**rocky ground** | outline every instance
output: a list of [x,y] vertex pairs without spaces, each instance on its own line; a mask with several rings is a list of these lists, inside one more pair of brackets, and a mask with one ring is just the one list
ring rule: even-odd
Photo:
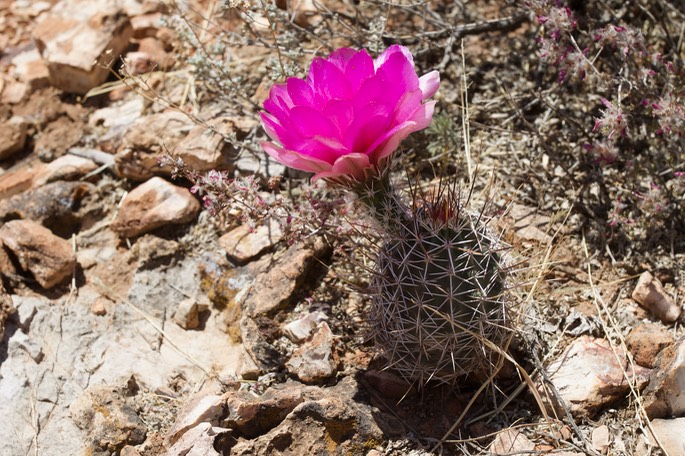
[[[526,105],[533,82],[515,72],[534,44],[533,18],[514,5],[473,1],[463,23],[510,16],[510,22],[465,33],[465,67],[428,46],[417,50],[417,65],[443,70],[438,106],[458,105],[462,76],[472,81],[472,147],[481,167],[473,204],[488,198],[500,212],[491,224],[510,246],[515,263],[511,306],[520,330],[509,348],[512,358],[496,378],[466,379],[462,385],[415,388],[388,370],[368,339],[364,270],[350,243],[315,234],[292,242],[273,220],[253,226],[241,222],[239,211],[213,217],[185,179],[174,179],[158,158],[169,152],[200,173],[215,169],[263,178],[263,197],[271,195],[267,180],[287,173],[279,188],[296,198],[307,177],[290,174],[259,151],[255,141],[263,137],[256,113],[270,86],[275,53],[267,19],[286,14],[294,31],[336,45],[374,45],[344,34],[328,34],[360,11],[377,14],[383,3],[369,2],[368,11],[350,2],[277,2],[281,10],[257,7],[246,30],[244,16],[215,2],[0,0],[0,263],[3,281],[0,296],[0,454],[242,455],[263,454],[322,455],[525,454],[582,455],[685,454],[685,340],[681,326],[685,276],[681,242],[669,251],[637,247],[618,262],[585,236],[571,190],[563,188],[565,169],[539,156],[534,130],[518,129],[518,106]],[[408,8],[386,9],[386,29],[405,20]],[[221,33],[228,33],[226,48],[199,52]],[[535,190],[531,172],[550,176],[547,191]],[[410,164],[422,162],[412,143],[406,152]],[[206,61],[211,56],[226,63],[227,73]],[[233,44],[231,33],[248,36],[253,38]]]

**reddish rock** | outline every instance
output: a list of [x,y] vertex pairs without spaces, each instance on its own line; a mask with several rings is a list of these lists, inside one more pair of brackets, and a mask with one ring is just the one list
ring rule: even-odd
[[239,137],[244,137],[240,130],[241,120],[237,118],[223,117],[209,121],[209,128],[199,125],[193,128],[186,138],[182,140],[175,151],[175,155],[179,157],[192,169],[202,172],[213,170],[229,170],[234,169],[234,161],[238,153],[233,146],[225,137],[231,134],[235,134]]
[[231,430],[217,426],[213,426],[209,423],[203,422],[189,430],[170,448],[166,451],[165,456],[220,456],[224,453],[219,453],[215,448],[215,442],[217,438],[225,434],[230,434]]
[[535,444],[520,432],[513,429],[507,429],[498,433],[489,448],[490,455],[513,455],[531,452],[532,453],[535,448]]
[[89,159],[70,154],[66,154],[41,167],[35,175],[32,185],[38,187],[50,182],[62,180],[69,181],[79,179],[98,168],[98,164]]
[[258,226],[252,230],[246,225],[242,225],[223,235],[219,240],[219,245],[225,250],[227,255],[233,260],[239,263],[245,263],[251,260],[270,248],[281,239],[282,235],[279,224],[273,221],[269,221],[268,223]]
[[316,238],[304,244],[296,244],[280,255],[268,270],[258,275],[253,284],[245,296],[242,307],[247,310],[248,315],[253,317],[266,315],[279,310],[287,306],[296,290],[300,290],[302,286],[315,269],[320,266],[320,261],[329,250],[322,238]]
[[[607,340],[583,336],[574,341],[547,369],[551,381],[560,397],[556,397],[554,393],[540,386],[542,396],[551,399],[550,406],[563,413],[563,406],[557,401],[562,399],[576,417],[592,418],[596,413],[613,402],[629,393],[630,387],[624,376],[624,372],[630,374],[634,371],[628,363],[626,355],[620,348],[616,348],[616,354]],[[649,370],[635,365],[636,382],[639,388],[647,383],[649,376]]]
[[35,222],[27,220],[13,220],[4,224],[0,229],[0,239],[6,248],[13,253],[22,269],[31,273],[42,288],[48,289],[62,282],[71,276],[76,265],[76,258],[70,242],[55,235],[48,229]]
[[26,140],[28,123],[22,118],[18,117],[14,117],[6,121],[0,123],[0,130],[2,133],[0,136],[0,160],[3,160],[23,150]]
[[405,397],[413,396],[417,392],[415,386],[405,381],[405,380],[391,372],[386,370],[382,371],[372,369],[364,373],[364,378],[381,396],[395,400],[399,400]]
[[139,181],[144,181],[157,174],[167,174],[168,170],[162,169],[158,163],[159,157],[166,153],[178,151],[178,144],[194,126],[187,116],[177,111],[166,111],[161,113],[140,117],[129,127],[123,137],[115,158],[115,171],[122,176]]
[[337,370],[338,360],[334,345],[335,341],[334,337],[327,323],[322,321],[318,327],[311,340],[305,343],[296,350],[287,362],[286,366],[290,372],[297,376],[302,382],[309,383],[316,383],[324,381],[335,375]]
[[136,39],[140,39],[148,37],[155,37],[158,31],[162,26],[162,14],[159,12],[155,12],[151,13],[143,14],[131,17],[131,23],[133,30],[133,37]]
[[154,71],[165,71],[170,69],[176,62],[175,58],[170,54],[165,51],[163,43],[153,37],[148,37],[140,40],[138,50],[127,53],[124,59],[125,68],[128,73],[132,75],[138,75],[148,73]]
[[651,311],[653,315],[666,323],[671,323],[677,320],[681,313],[681,309],[665,291],[660,281],[647,271],[641,275],[635,288],[632,294],[632,298],[641,305]]
[[653,368],[658,354],[665,348],[673,344],[674,340],[673,336],[662,325],[653,323],[643,323],[631,330],[626,339],[627,346],[633,356],[636,363],[647,368]]
[[649,418],[664,418],[672,416],[685,416],[685,338],[681,338],[673,345],[663,350],[657,358],[653,375],[647,387],[643,393],[644,406]]
[[212,394],[207,391],[201,391],[186,402],[182,409],[177,415],[174,423],[167,433],[166,438],[167,443],[173,445],[188,431],[201,423],[208,423],[214,426],[218,426],[222,418],[226,415],[225,404],[226,398],[216,394]]
[[86,0],[64,1],[57,4],[34,28],[33,36],[47,66],[51,84],[66,92],[82,94],[103,83],[109,75],[109,66],[115,62],[126,48],[132,35],[132,28],[127,15],[117,6],[115,1],[104,1],[94,2]]
[[130,192],[125,198],[114,222],[111,227],[122,236],[131,237],[140,235],[165,225],[186,223],[194,219],[200,211],[200,204],[188,190],[174,185],[159,177],[154,177]]
[[190,298],[186,298],[180,302],[173,317],[175,322],[181,327],[185,329],[197,329],[200,325],[200,314],[208,310],[209,306],[205,304],[198,303],[196,299]]
[[36,174],[40,173],[43,166],[43,164],[39,164],[34,167],[24,167],[12,170],[0,175],[0,200],[5,199],[29,189],[33,184]]
[[14,67],[12,73],[18,80],[26,84],[31,92],[49,85],[49,71],[37,48],[33,47],[17,55],[11,60]]
[[320,323],[328,319],[328,316],[322,312],[317,311],[308,314],[285,325],[282,330],[283,334],[295,343],[300,343],[307,339]]

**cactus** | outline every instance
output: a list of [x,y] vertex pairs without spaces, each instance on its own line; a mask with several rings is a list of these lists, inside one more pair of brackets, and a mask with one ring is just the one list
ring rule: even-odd
[[395,195],[388,195],[386,205],[395,209],[382,211],[385,215],[384,225],[387,235],[379,253],[371,285],[372,295],[371,321],[376,345],[384,352],[391,366],[406,379],[422,387],[431,380],[452,384],[459,377],[491,367],[493,355],[484,338],[500,347],[508,331],[508,320],[505,307],[505,276],[501,250],[478,216],[467,212],[460,204],[455,191],[447,191],[442,184],[440,193],[409,210]]

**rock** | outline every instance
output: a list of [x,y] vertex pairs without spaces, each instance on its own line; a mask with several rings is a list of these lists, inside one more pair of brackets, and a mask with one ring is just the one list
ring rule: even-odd
[[222,117],[208,122],[210,128],[200,125],[196,126],[191,130],[186,138],[182,140],[174,152],[176,156],[180,157],[189,168],[201,172],[206,172],[212,170],[233,170],[237,152],[233,146],[226,138],[233,134],[238,138],[242,138],[246,135],[240,133],[238,125],[241,125],[240,119],[229,117]]
[[507,429],[498,433],[489,448],[490,455],[509,455],[524,454],[530,452],[532,453],[535,448],[535,444],[520,432],[513,429]]
[[224,425],[233,429],[238,435],[248,438],[254,438],[267,432],[280,424],[291,411],[305,400],[304,395],[307,390],[303,385],[292,382],[273,386],[260,396],[256,396],[246,391],[227,392],[226,397],[227,414],[224,421]]
[[15,307],[14,307],[12,298],[5,290],[1,282],[0,283],[0,341],[2,341],[4,335],[5,323],[9,317],[15,313],[16,311]]
[[137,97],[117,103],[112,103],[93,112],[88,119],[88,124],[97,134],[97,146],[108,152],[114,161],[114,155],[119,147],[125,133],[132,128],[136,121],[142,116],[145,109],[145,101],[143,97]]
[[180,302],[173,318],[176,323],[181,327],[185,329],[197,329],[200,325],[200,314],[208,310],[209,306],[206,304],[199,304],[196,299],[190,298],[186,298]]
[[178,144],[194,126],[187,116],[177,111],[167,111],[138,118],[126,131],[118,148],[115,158],[115,171],[120,175],[138,181],[144,181],[157,174],[168,174],[169,171],[161,168],[158,162],[159,157],[166,153],[178,151]]
[[653,323],[641,323],[640,325],[632,329],[626,338],[626,344],[634,358],[635,362],[640,365],[649,368],[653,368],[658,354],[665,348],[673,344],[674,340],[673,336],[662,325]]
[[12,60],[13,70],[12,75],[27,86],[30,92],[49,86],[49,71],[38,50],[34,45],[27,50],[16,55]]
[[224,452],[219,453],[215,448],[215,442],[218,436],[230,436],[231,430],[216,426],[212,426],[210,423],[204,422],[187,431],[166,453],[165,456],[221,456]]
[[327,380],[336,373],[338,362],[337,355],[334,350],[334,337],[327,323],[321,322],[311,340],[304,344],[295,351],[286,364],[289,371],[295,375],[302,381],[306,383],[315,383]]
[[186,432],[202,423],[206,423],[212,426],[218,426],[223,418],[226,414],[226,397],[215,394],[210,394],[206,390],[198,393],[185,403],[181,411],[179,412],[173,425],[166,435],[165,440],[170,445],[175,444]]
[[15,304],[17,311],[17,316],[18,324],[21,330],[28,333],[31,324],[37,312],[37,308],[41,301],[39,298],[15,295],[11,296]]
[[163,43],[153,37],[145,37],[140,40],[138,44],[138,50],[127,53],[124,59],[125,70],[131,75],[138,75],[148,73],[154,71],[165,71],[171,69],[176,62],[175,58],[170,54],[165,51]]
[[649,310],[658,318],[666,323],[672,323],[677,320],[681,312],[681,307],[677,305],[665,291],[660,281],[646,270],[640,277],[636,286],[632,294],[632,298],[641,305]]
[[63,180],[64,181],[72,181],[80,179],[99,167],[96,163],[89,159],[70,154],[66,154],[56,159],[40,168],[33,181],[33,187],[38,187],[51,182]]
[[231,454],[271,454],[270,449],[277,448],[281,454],[305,455],[366,454],[369,448],[378,447],[385,439],[372,414],[372,409],[367,406],[359,404],[355,398],[358,393],[355,382],[348,377],[333,388],[308,387],[302,391],[306,399],[296,406],[277,426],[266,433],[251,439],[239,437],[236,444],[231,448]]
[[50,12],[43,17],[34,28],[33,36],[37,46],[48,68],[50,81],[53,86],[70,93],[85,94],[91,89],[103,83],[109,75],[109,67],[116,62],[120,55],[127,47],[132,34],[132,28],[127,15],[116,6],[116,2],[106,0],[95,2],[87,0],[63,1],[54,6]]
[[0,239],[6,248],[13,253],[22,269],[30,272],[43,289],[48,289],[62,282],[71,276],[76,265],[76,258],[70,242],[55,235],[48,229],[35,222],[27,220],[13,220],[4,224],[0,229]]
[[320,260],[328,253],[329,249],[321,238],[316,238],[305,244],[296,244],[292,246],[276,259],[273,265],[266,271],[258,275],[246,295],[242,307],[247,310],[248,315],[254,317],[267,315],[282,309],[287,306],[296,290],[301,290],[303,285],[321,266]]
[[0,160],[6,159],[23,150],[26,142],[28,123],[23,118],[15,116],[6,121],[0,122],[0,129],[3,133],[0,136]]
[[14,352],[22,350],[36,363],[41,363],[45,355],[39,342],[31,339],[28,335],[22,332],[17,332],[9,341],[8,346],[8,350]]
[[269,220],[266,224],[260,225],[252,230],[246,225],[242,225],[221,236],[219,240],[219,245],[225,250],[227,255],[234,261],[240,264],[246,263],[258,256],[270,248],[281,239],[282,233],[278,224],[274,221]]
[[0,200],[8,198],[29,189],[33,184],[35,175],[39,173],[43,165],[41,164],[34,167],[24,167],[12,170],[0,175]]
[[602,454],[607,454],[610,444],[610,435],[609,428],[605,425],[601,425],[593,430],[591,436],[592,445],[596,451]]
[[103,316],[107,314],[107,310],[104,302],[104,298],[100,298],[95,301],[91,306],[91,311],[94,315],[99,316]]
[[127,237],[137,236],[165,225],[186,223],[194,219],[200,211],[200,204],[188,190],[174,185],[159,177],[153,177],[130,192],[125,198],[114,222],[111,227],[122,236]]
[[162,14],[159,12],[155,12],[151,13],[143,14],[131,17],[131,23],[133,30],[133,38],[138,39],[149,37],[155,37],[162,25]]
[[85,182],[70,182],[58,181],[18,194],[6,200],[0,200],[0,220],[5,220],[18,218],[32,220],[45,226],[57,234],[67,238],[79,229],[80,218],[77,213],[82,199],[94,190],[93,185]]
[[142,443],[145,439],[146,427],[130,405],[124,399],[124,392],[116,388],[105,385],[91,386],[75,401],[69,407],[70,415],[77,426],[88,433],[89,447],[96,450],[102,450],[110,452],[117,452],[126,445],[134,445]]
[[[618,347],[616,355],[607,340],[583,336],[575,340],[571,344],[547,369],[551,381],[561,398],[557,398],[551,391],[544,391],[545,387],[540,387],[542,396],[550,398],[552,402],[550,406],[556,409],[561,413],[564,408],[556,401],[563,400],[570,409],[574,416],[591,418],[604,407],[616,400],[625,396],[630,390],[629,385],[624,376],[624,372],[631,373],[633,368],[628,366],[626,354]],[[648,380],[649,370],[635,365],[635,381],[640,389]]]
[[28,98],[31,91],[30,86],[26,83],[21,82],[13,80],[4,85],[2,92],[2,96],[1,101],[9,105],[17,104],[23,101]]
[[372,388],[382,396],[389,399],[398,400],[415,395],[417,391],[414,385],[408,383],[400,377],[389,371],[385,370],[380,371],[375,369],[371,369],[364,373],[364,378]]
[[650,441],[653,446],[657,446],[657,440],[668,455],[675,456],[685,454],[685,432],[682,431],[685,429],[685,417],[670,419],[654,419],[650,421],[651,426],[653,433],[649,432],[648,436]]
[[674,345],[663,350],[659,355],[655,363],[655,372],[643,394],[644,406],[649,418],[663,418],[673,416],[681,416],[685,415],[685,370],[685,338],[681,338]]
[[283,327],[282,331],[285,336],[292,341],[296,343],[300,343],[307,339],[320,322],[327,320],[328,316],[322,312],[318,311],[315,311],[289,323]]
[[[249,356],[251,360],[258,368],[259,372],[268,371],[273,371],[281,368],[284,361],[280,351],[273,346],[264,334],[253,318],[246,315],[242,315],[239,322],[240,334],[240,338],[245,351]],[[249,365],[250,361],[244,361],[244,365]]]

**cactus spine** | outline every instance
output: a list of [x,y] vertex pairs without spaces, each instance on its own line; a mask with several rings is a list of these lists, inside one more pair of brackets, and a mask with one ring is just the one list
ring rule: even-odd
[[373,339],[388,359],[390,366],[410,382],[416,382],[420,388],[432,380],[452,384],[458,377],[491,367],[493,354],[484,342],[484,338],[499,346],[507,333],[508,320],[504,303],[505,277],[497,241],[490,235],[478,216],[466,212],[460,205],[455,191],[445,191],[443,186],[439,195],[410,209],[403,205],[395,194],[386,194],[386,206],[394,208],[380,211],[387,236],[378,254],[376,267],[371,286]]

